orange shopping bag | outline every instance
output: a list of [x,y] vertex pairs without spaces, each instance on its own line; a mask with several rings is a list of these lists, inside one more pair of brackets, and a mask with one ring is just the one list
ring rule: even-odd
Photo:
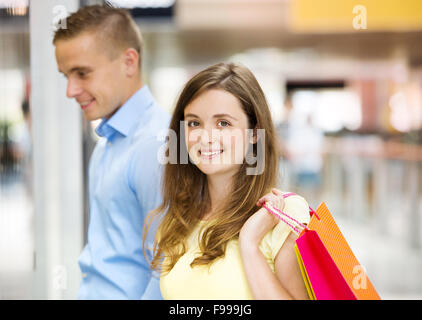
[[[309,207],[311,217],[308,227],[278,209],[266,203],[264,206],[268,211],[275,215],[289,226],[295,232],[300,236],[296,241],[295,249],[301,271],[310,299],[319,300],[379,300],[380,298],[372,284],[369,280],[363,268],[359,263],[327,208],[325,203],[321,203],[316,212]],[[284,198],[293,195],[293,193],[283,194]]]

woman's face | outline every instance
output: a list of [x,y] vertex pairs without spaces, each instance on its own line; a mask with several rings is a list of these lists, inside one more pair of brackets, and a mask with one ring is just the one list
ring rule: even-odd
[[186,144],[188,148],[190,158],[204,174],[209,175],[237,172],[245,157],[247,137],[248,128],[248,119],[246,114],[243,110],[240,102],[235,96],[228,92],[221,89],[210,89],[201,94],[190,103],[186,107],[184,111],[185,129]]

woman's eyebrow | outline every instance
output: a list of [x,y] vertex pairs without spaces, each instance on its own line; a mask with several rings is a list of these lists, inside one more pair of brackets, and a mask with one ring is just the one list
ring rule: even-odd
[[189,113],[185,115],[185,119],[187,117],[191,117],[198,118],[200,117],[196,115],[191,113]]
[[[212,116],[214,117],[212,118],[215,118],[228,117],[233,119],[237,121],[238,119],[228,114],[216,114]],[[199,119],[200,117],[194,114],[190,113],[189,113],[185,115],[185,119],[187,117],[192,117],[197,118]]]
[[227,117],[231,118],[235,120],[239,120],[238,119],[234,117],[229,114],[216,114],[212,117],[216,118]]

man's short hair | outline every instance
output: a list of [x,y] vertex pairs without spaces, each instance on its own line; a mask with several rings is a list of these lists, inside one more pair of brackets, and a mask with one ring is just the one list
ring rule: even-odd
[[55,32],[53,40],[54,46],[60,40],[68,40],[76,37],[86,32],[93,33],[109,52],[114,57],[118,56],[120,53],[129,48],[135,49],[139,55],[139,67],[140,65],[142,50],[142,36],[136,24],[128,11],[119,8],[115,8],[108,5],[95,5],[83,7],[66,18],[65,28],[60,28]]

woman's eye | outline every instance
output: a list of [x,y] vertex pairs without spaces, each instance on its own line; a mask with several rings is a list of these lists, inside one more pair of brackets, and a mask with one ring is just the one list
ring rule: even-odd
[[188,127],[194,127],[199,126],[199,122],[197,121],[188,121]]
[[222,127],[226,127],[230,126],[230,123],[224,120],[222,120],[218,122],[218,126]]

